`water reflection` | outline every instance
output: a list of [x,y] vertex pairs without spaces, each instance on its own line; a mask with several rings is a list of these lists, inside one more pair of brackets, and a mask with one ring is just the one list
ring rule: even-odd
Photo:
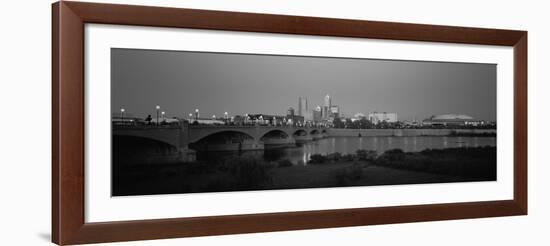
[[287,159],[295,163],[307,163],[312,154],[329,154],[337,152],[344,154],[351,154],[360,149],[376,150],[379,154],[387,150],[398,148],[407,152],[414,151],[420,151],[424,149],[434,149],[458,147],[467,147],[492,146],[496,145],[496,137],[475,137],[425,136],[419,137],[415,136],[413,137],[339,137],[322,139],[306,143],[302,145],[292,148],[273,149],[261,151],[227,152],[219,153],[198,153],[197,159],[202,160],[215,161],[228,156],[253,156],[261,158],[267,161],[275,161]]

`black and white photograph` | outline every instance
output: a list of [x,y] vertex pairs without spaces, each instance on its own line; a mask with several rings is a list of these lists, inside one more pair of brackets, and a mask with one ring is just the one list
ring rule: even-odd
[[286,189],[490,181],[496,181],[497,162],[496,157],[496,64],[364,59],[360,58],[295,56],[112,48],[111,56],[112,196],[119,196]]
[[2,21],[3,66],[0,99],[3,111],[1,188],[3,196],[0,245],[154,245],[217,246],[354,245],[358,244],[444,246],[487,245],[550,245],[547,226],[550,218],[548,147],[550,114],[550,74],[547,70],[550,36],[548,8],[544,1],[478,1],[443,4],[439,1],[319,1],[309,0],[247,1],[69,0],[5,1]]

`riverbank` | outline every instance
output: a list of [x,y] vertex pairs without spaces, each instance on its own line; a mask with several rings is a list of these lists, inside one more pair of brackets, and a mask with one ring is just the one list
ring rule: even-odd
[[273,185],[272,189],[320,188],[338,187],[361,186],[387,185],[408,184],[439,183],[473,181],[476,179],[466,179],[463,177],[422,172],[407,170],[403,170],[381,166],[371,165],[365,162],[341,162],[327,164],[320,166],[295,166],[287,168],[281,168],[273,170]]
[[360,136],[365,137],[388,136],[399,136],[397,137],[406,136],[492,136],[496,136],[496,129],[346,129],[330,128],[326,130],[327,137],[355,137]]
[[266,162],[256,158],[238,157],[212,163],[179,163],[159,165],[144,165],[122,166],[113,168],[113,196],[136,195],[236,191],[309,188],[359,186],[432,183],[476,181],[488,181],[496,179],[496,147],[479,147],[477,148],[455,148],[439,150],[427,150],[419,152],[403,152],[399,150],[387,151],[379,155],[373,151],[360,150],[353,154],[343,155],[336,153],[329,155],[313,155],[308,165],[294,165],[290,161]]

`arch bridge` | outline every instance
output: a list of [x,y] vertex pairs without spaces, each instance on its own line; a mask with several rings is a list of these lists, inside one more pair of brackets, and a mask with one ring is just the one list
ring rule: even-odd
[[185,161],[193,159],[194,151],[260,150],[267,148],[287,146],[292,146],[298,143],[302,143],[322,138],[327,136],[327,129],[319,128],[283,126],[261,126],[257,125],[251,126],[206,125],[190,125],[186,122],[182,122],[179,126],[113,126],[113,135],[118,136],[127,136],[138,137],[161,142],[171,145],[177,149],[181,160]]

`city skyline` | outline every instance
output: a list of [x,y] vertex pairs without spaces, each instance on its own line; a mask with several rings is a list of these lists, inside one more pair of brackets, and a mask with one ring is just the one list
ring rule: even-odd
[[[477,119],[494,121],[496,117],[496,66],[491,64],[477,64],[330,58],[190,52],[122,49],[112,49],[112,78],[111,109],[114,114],[124,107],[128,114],[140,117],[155,113],[155,106],[159,105],[168,117],[185,117],[198,108],[201,112],[201,117],[221,116],[227,111],[231,115],[242,115],[246,113],[258,113],[284,115],[289,107],[300,110],[300,106],[296,99],[306,98],[308,114],[318,105],[326,108],[327,100],[326,96],[330,94],[329,106],[336,105],[349,117],[357,113],[384,112],[396,112],[401,120],[421,120],[432,115],[453,113],[470,115]],[[132,93],[123,93],[131,89]]]

